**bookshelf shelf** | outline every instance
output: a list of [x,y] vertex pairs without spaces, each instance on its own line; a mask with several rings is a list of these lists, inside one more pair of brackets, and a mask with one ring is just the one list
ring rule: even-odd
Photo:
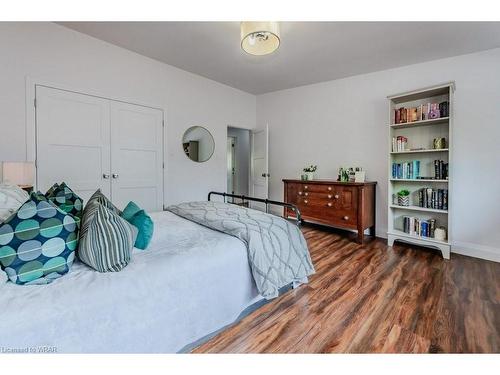
[[448,246],[450,245],[448,241],[443,241],[437,240],[433,238],[426,237],[408,234],[400,230],[394,229],[387,234],[395,236],[409,239],[414,239],[425,242],[437,244],[444,246]]
[[441,149],[432,149],[416,150],[396,151],[390,153],[395,155],[398,154],[418,154],[431,153],[448,152],[449,150],[448,148],[445,148]]
[[429,179],[404,179],[390,178],[390,181],[393,182],[417,182],[436,183],[447,183],[450,181],[448,180]]
[[428,208],[417,206],[404,206],[394,205],[394,204],[389,206],[394,209],[410,210],[413,211],[430,212],[444,214],[448,214],[448,210],[436,209]]
[[448,123],[450,118],[448,117],[443,117],[441,118],[433,119],[417,121],[401,123],[397,124],[391,124],[390,127],[394,129],[401,129],[417,127],[422,126],[428,126]]
[[[432,87],[420,89],[388,97],[390,114],[387,128],[389,133],[388,194],[388,243],[391,247],[396,240],[439,249],[446,260],[450,258],[452,236],[450,232],[450,221],[453,207],[450,203],[452,174],[452,149],[453,107],[454,83],[446,83]],[[408,190],[413,197],[417,197],[420,202],[414,201],[415,205],[399,206],[397,200],[397,193],[402,190]],[[433,237],[436,228],[445,228],[447,236],[445,241],[439,240]],[[445,148],[437,149],[432,148],[441,138],[445,138]],[[421,207],[417,204],[425,205],[432,202],[433,207],[447,207],[447,210]],[[395,123],[395,119],[411,119],[419,121]],[[424,149],[397,151],[394,150],[421,146]],[[393,178],[400,177],[436,176],[438,178]],[[430,119],[436,110],[442,117]],[[420,236],[421,233],[431,233],[432,237]],[[422,202],[422,189],[425,193]],[[410,225],[415,227],[410,229]]]

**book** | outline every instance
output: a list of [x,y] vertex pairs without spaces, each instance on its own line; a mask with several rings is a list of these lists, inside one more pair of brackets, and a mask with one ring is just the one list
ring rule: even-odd
[[426,220],[418,217],[407,216],[403,216],[403,226],[402,231],[406,233],[411,235],[423,237],[434,238],[435,230],[437,226],[437,222],[436,219],[430,219]]
[[443,210],[447,210],[447,199],[448,191],[449,190],[445,189],[422,188],[418,190],[418,206],[425,208],[429,208]]

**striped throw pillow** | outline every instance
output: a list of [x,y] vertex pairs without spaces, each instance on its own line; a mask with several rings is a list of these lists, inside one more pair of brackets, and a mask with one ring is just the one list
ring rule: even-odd
[[103,194],[99,188],[89,199],[89,200],[87,204],[88,206],[91,202],[96,201],[98,202],[105,207],[118,214],[119,216],[121,213],[121,211]]
[[131,254],[137,235],[137,229],[112,210],[106,207],[95,199],[90,201],[85,208],[81,224],[79,246],[77,254],[80,260],[99,272],[116,272],[121,270],[130,263]]

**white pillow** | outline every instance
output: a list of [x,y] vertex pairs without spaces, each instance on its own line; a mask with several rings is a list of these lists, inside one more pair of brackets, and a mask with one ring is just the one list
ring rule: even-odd
[[0,287],[8,281],[8,277],[6,273],[2,270],[0,268]]
[[29,194],[25,191],[19,187],[15,185],[6,183],[0,183],[0,224],[4,221],[19,209],[23,203],[25,203],[29,198]]

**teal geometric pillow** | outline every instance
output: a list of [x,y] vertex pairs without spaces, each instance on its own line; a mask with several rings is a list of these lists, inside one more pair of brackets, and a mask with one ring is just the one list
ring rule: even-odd
[[69,213],[81,219],[83,211],[83,202],[81,198],[77,195],[63,182],[60,185],[56,184],[51,187],[46,193],[45,196],[53,203],[64,211],[64,212]]
[[56,183],[51,187],[49,188],[45,194],[46,197],[52,195],[55,189],[59,187],[59,185],[60,184]]
[[78,219],[63,211],[39,193],[32,193],[29,200],[24,203],[19,210],[7,219],[0,227],[0,267],[5,271],[12,282],[19,284],[47,284],[68,272],[73,262],[78,241]]

